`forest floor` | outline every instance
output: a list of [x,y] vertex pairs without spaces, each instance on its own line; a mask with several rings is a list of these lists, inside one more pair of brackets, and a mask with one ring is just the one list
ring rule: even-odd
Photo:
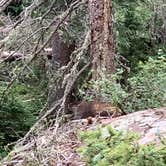
[[141,144],[146,144],[152,142],[159,146],[160,142],[158,135],[166,136],[166,107],[156,109],[150,109],[133,113],[123,116],[115,118],[104,118],[100,117],[92,119],[91,125],[87,119],[75,120],[64,124],[60,127],[57,125],[50,127],[42,132],[39,137],[34,137],[30,140],[29,140],[27,144],[20,146],[17,144],[13,150],[1,163],[4,166],[27,166],[27,164],[33,166],[35,162],[42,166],[48,165],[49,166],[85,166],[86,164],[81,159],[76,150],[82,145],[78,137],[78,131],[84,131],[97,128],[98,125],[104,126],[109,125],[116,129],[124,131],[131,131],[138,132],[140,136],[138,143]]

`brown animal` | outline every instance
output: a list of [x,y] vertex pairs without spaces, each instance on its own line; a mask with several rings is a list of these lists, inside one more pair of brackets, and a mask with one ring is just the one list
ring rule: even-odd
[[82,102],[77,105],[76,105],[72,107],[72,111],[74,115],[74,119],[79,119],[91,117],[95,117],[96,115],[105,116],[109,116],[113,117],[122,115],[125,113],[119,109],[111,104],[102,102],[92,101],[93,102],[82,101]]

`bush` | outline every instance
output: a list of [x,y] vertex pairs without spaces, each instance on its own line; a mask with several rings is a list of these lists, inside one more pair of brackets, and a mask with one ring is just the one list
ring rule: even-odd
[[102,79],[95,81],[90,81],[87,86],[89,91],[92,93],[83,92],[85,91],[81,90],[80,89],[80,93],[84,98],[86,100],[93,99],[93,96],[97,96],[97,98],[99,98],[106,102],[109,102],[117,106],[120,102],[121,103],[123,98],[125,98],[127,94],[124,89],[123,90],[120,84],[121,83],[117,83],[118,75],[113,75],[112,77],[108,77],[108,76],[102,78]]
[[128,112],[132,112],[138,110],[158,107],[165,106],[166,102],[166,59],[163,57],[158,58],[160,59],[155,60],[150,58],[150,59],[144,64],[140,62],[139,67],[139,72],[128,80],[130,85],[130,90],[128,93],[128,97],[123,101],[124,109],[128,111]]
[[[45,103],[45,97],[40,93],[44,93],[39,89],[41,88],[37,87],[28,86],[23,83],[16,82],[9,91],[9,92],[0,102],[0,156],[5,157],[3,156],[12,148],[11,145],[7,151],[4,148],[6,145],[12,142],[16,141],[25,135],[27,131],[28,131],[35,121],[38,114],[38,113]],[[6,87],[5,83],[0,82],[0,92],[2,92],[3,92]],[[1,93],[0,94],[1,97]]]
[[154,108],[158,107],[165,106],[166,102],[166,61],[165,57],[162,56],[157,59],[148,58],[150,59],[145,63],[140,62],[139,65],[139,72],[133,75],[132,77],[128,78],[127,83],[128,84],[126,87],[122,87],[120,83],[121,77],[121,72],[115,74],[110,77],[104,77],[100,80],[95,81],[91,81],[86,84],[83,85],[79,90],[80,95],[86,100],[91,100],[95,97],[94,96],[101,99],[106,102],[109,102],[116,106],[120,106],[120,108],[127,112],[132,112],[144,109],[150,108]]
[[86,161],[87,165],[92,166],[108,166],[106,165],[112,166],[110,165],[121,166],[123,165],[128,166],[152,166],[150,165],[157,166],[164,166],[166,163],[166,144],[163,143],[160,148],[156,148],[155,146],[151,144],[142,146],[138,145],[136,142],[139,136],[133,133],[127,133],[125,134],[121,132],[114,130],[109,126],[105,127],[107,128],[98,128],[97,130],[82,132],[80,134],[80,139],[85,143],[82,147],[78,149],[78,151],[84,160]]
[[8,94],[8,96],[6,96],[0,104],[0,136],[1,148],[0,148],[2,151],[3,147],[7,144],[15,141],[22,137],[29,129],[32,125],[35,119],[35,117],[31,111],[31,109],[29,109],[20,101],[11,94]]

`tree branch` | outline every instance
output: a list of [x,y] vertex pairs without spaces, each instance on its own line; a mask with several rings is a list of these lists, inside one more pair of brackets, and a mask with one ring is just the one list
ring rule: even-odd
[[1,0],[0,3],[0,13],[4,11],[6,8],[13,0]]

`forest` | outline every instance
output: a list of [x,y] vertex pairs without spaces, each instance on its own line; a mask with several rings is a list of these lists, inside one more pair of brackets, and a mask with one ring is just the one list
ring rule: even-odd
[[166,161],[166,0],[0,0],[0,166],[100,166],[166,166]]

